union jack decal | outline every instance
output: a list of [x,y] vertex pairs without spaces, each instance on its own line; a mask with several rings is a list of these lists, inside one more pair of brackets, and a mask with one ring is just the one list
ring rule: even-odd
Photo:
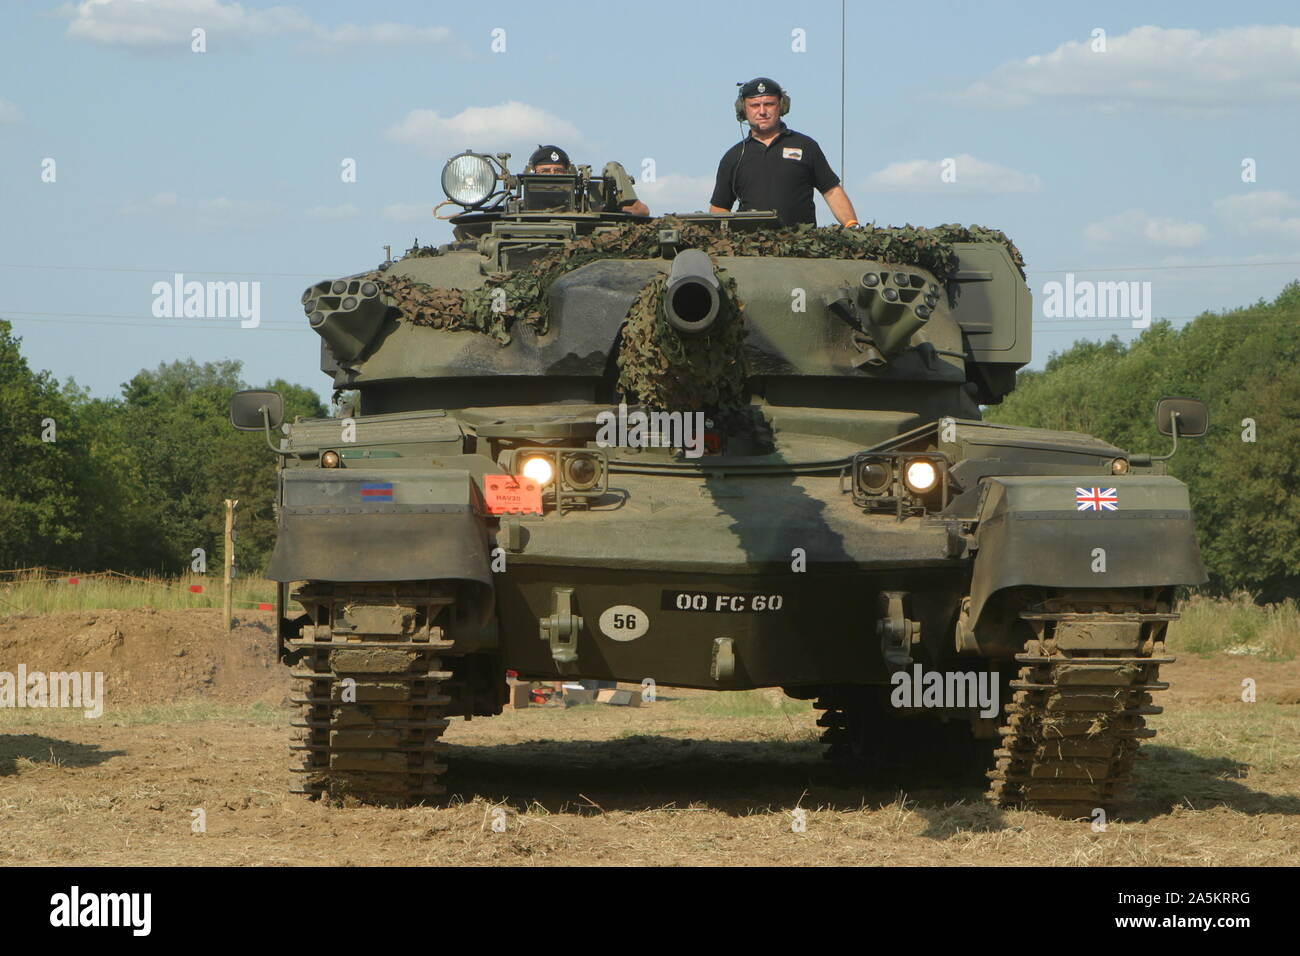
[[1078,511],[1118,511],[1118,497],[1116,488],[1081,488],[1076,488],[1076,503]]

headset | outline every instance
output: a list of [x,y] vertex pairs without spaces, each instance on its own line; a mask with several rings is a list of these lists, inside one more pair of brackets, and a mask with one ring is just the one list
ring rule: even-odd
[[[743,206],[743,202],[736,190],[736,182],[740,165],[743,160],[744,153],[750,134],[744,134],[740,143],[742,150],[733,169],[731,187],[732,193],[738,203]],[[744,97],[738,94],[734,103],[734,110],[737,121],[744,124],[746,120]],[[782,88],[779,99],[779,115],[783,116],[789,113],[791,101],[788,91]],[[745,83],[738,82],[737,87],[742,89]]]
[[[789,113],[791,105],[791,100],[788,91],[783,89],[779,98],[779,115],[784,116]],[[738,122],[745,122],[746,118],[744,104],[744,97],[738,95],[734,103],[735,111],[735,115]],[[745,83],[736,83],[737,87],[743,87]]]

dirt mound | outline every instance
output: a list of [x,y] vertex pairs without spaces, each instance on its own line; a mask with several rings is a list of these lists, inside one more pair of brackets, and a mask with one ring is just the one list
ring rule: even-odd
[[0,619],[0,670],[16,674],[20,663],[30,672],[103,672],[106,702],[110,705],[160,704],[201,697],[223,704],[239,705],[260,702],[280,706],[291,687],[287,671],[276,664],[273,612],[239,612],[231,634],[222,630],[222,612],[217,609],[154,610],[145,609],[66,612],[32,616],[17,614]]

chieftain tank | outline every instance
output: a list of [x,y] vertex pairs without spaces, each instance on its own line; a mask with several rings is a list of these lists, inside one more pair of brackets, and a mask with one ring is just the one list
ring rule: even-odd
[[[463,153],[446,164],[443,188],[459,207],[451,243],[413,248],[373,270],[312,285],[302,299],[340,406],[337,417],[286,422],[274,392],[237,393],[230,412],[236,427],[264,430],[279,459],[278,537],[267,575],[278,582],[278,650],[297,680],[296,791],[401,803],[439,795],[450,759],[440,738],[451,719],[498,715],[507,701],[507,668],[524,680],[589,679],[724,690],[777,687],[818,707],[829,755],[864,769],[885,786],[909,763],[980,770],[994,801],[1077,817],[1109,804],[1130,773],[1156,690],[1178,588],[1204,581],[1186,486],[1164,473],[1163,459],[1082,434],[986,423],[980,409],[1002,401],[1031,355],[1031,299],[1019,251],[1003,233],[978,227],[784,228],[767,212],[637,217],[618,211],[632,184],[618,164],[545,176],[510,173],[507,154]],[[1205,432],[1208,414],[1195,399],[1169,398],[1157,406],[1157,429],[1176,440]]]

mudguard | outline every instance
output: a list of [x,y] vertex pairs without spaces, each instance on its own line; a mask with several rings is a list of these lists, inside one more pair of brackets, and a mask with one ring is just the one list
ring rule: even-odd
[[276,545],[266,575],[279,582],[303,581],[370,582],[448,579],[478,582],[492,592],[487,529],[476,508],[476,491],[468,471],[395,469],[379,474],[353,469],[302,469],[283,470]]
[[[983,481],[971,592],[970,621],[977,624],[990,596],[1005,588],[1024,585],[1058,588],[1119,588],[1202,584],[1207,578],[1197,545],[1187,486],[1173,477],[1156,475],[1092,477],[1037,476],[988,478]],[[1092,505],[1095,490],[1103,493]]]

